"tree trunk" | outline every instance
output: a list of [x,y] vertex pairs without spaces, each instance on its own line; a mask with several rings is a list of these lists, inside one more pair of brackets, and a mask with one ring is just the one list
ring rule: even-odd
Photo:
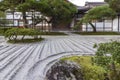
[[25,36],[26,35],[23,35],[21,40],[23,41]]
[[56,29],[56,25],[54,21],[52,21],[52,26],[54,30]]
[[29,27],[25,24],[28,24],[28,22],[26,18],[26,12],[22,12],[23,16],[23,18],[24,24],[23,24],[25,28],[27,28]]
[[96,28],[90,21],[89,23],[92,27],[93,28],[93,32],[96,32]]

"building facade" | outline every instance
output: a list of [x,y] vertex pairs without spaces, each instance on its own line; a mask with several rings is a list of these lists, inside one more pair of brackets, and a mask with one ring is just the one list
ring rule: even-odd
[[[92,8],[99,6],[105,5],[109,5],[107,3],[103,2],[87,2],[86,1],[85,6],[76,6],[76,7],[78,11],[75,15],[70,25],[69,23],[67,26],[61,25],[56,29],[54,30],[70,30],[76,25],[79,20],[80,22],[80,20],[87,12],[89,10]],[[119,16],[117,19],[117,17],[113,20],[99,20],[92,23],[96,26],[97,31],[119,31],[119,26],[120,22],[119,21]],[[22,13],[20,12],[14,12],[14,15],[12,12],[8,11],[6,13],[6,18],[9,22],[9,23],[5,25],[7,26],[20,27],[24,26],[24,24],[23,26],[24,22],[22,18]],[[26,25],[30,25],[28,26],[33,27],[33,23],[34,19],[33,21],[33,16],[36,17],[40,17],[42,16],[40,12],[26,12],[27,16],[28,24]],[[36,25],[34,25],[40,29],[45,29],[49,30],[47,29],[53,30],[52,25],[53,24],[49,24],[45,21],[41,22],[40,23]],[[77,31],[92,31],[92,27],[88,24],[82,24],[84,25],[80,25],[80,29]]]
[[[110,20],[98,20],[93,22],[94,26],[95,26],[97,31],[115,31],[119,32],[120,31],[119,28],[119,23],[120,25],[119,18],[119,14],[118,17],[117,16],[114,20],[110,19],[112,20],[108,19]],[[86,1],[85,6],[77,6],[78,12],[79,13],[76,13],[75,17],[71,24],[71,27],[74,27],[79,20],[86,14],[87,14],[87,11],[98,6],[109,5],[105,2],[87,2]],[[80,29],[78,30],[83,31],[93,31],[92,27],[88,24],[82,24],[84,25],[80,25]]]

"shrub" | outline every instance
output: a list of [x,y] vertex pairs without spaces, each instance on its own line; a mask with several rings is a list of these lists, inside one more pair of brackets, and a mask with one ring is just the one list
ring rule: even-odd
[[79,64],[81,67],[82,72],[84,76],[84,80],[104,80],[105,78],[104,74],[106,73],[105,69],[100,66],[94,65],[92,65],[92,61],[90,56],[82,56],[80,57],[76,56],[72,56],[74,57],[70,57],[61,59],[62,60],[68,60],[73,61]]
[[21,40],[23,40],[26,35],[29,36],[33,36],[31,37],[36,36],[37,36],[41,33],[38,31],[33,29],[23,28],[14,28],[10,29],[6,31],[4,36],[10,40],[16,40],[19,34],[20,35],[22,36]]
[[1,27],[0,25],[0,34],[2,34],[3,36],[4,32],[5,32],[9,29],[12,29],[8,27]]
[[93,65],[89,65],[85,64],[87,65],[82,65],[82,66],[84,77],[85,80],[104,80],[105,78],[104,74],[106,73],[105,69],[99,66]]
[[97,51],[95,57],[93,58],[93,62],[98,65],[106,69],[108,73],[109,77],[110,80],[120,80],[120,75],[119,77],[120,73],[120,42],[116,41],[111,41],[113,42],[102,43],[96,46],[97,47]]
[[4,32],[4,30],[0,29],[0,34],[1,36]]
[[19,33],[19,32],[18,28],[13,28],[8,30],[7,30],[4,35],[6,39],[7,38],[10,40],[16,40]]

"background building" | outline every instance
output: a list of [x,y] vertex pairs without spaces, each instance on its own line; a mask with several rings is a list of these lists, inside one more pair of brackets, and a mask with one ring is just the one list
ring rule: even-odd
[[[111,20],[101,20],[93,21],[93,23],[96,27],[97,31],[118,31],[119,32],[120,31],[119,28],[120,21],[119,23],[119,18],[116,17],[114,20],[109,19]],[[86,12],[92,8],[94,8],[98,6],[109,5],[105,2],[87,2],[86,1],[85,6],[76,6],[78,10],[78,13],[76,13],[75,17],[72,22],[71,25],[71,27],[74,27],[79,20],[86,14],[88,13]],[[82,25],[81,25],[79,30],[82,31],[92,31],[92,27],[88,24],[84,24]]]
[[[86,14],[88,13],[86,12],[92,8],[99,6],[108,5],[107,3],[103,2],[86,2],[84,6],[77,6],[75,7],[79,10],[78,11],[75,15],[70,25],[69,23],[68,26],[61,26],[60,24],[60,27],[59,27],[54,30],[71,30],[82,17]],[[94,21],[93,23],[96,27],[97,31],[119,31],[119,27],[120,21],[119,23],[119,18],[115,18],[114,20],[102,20]],[[24,26],[23,24],[24,22],[22,18],[22,16],[21,12],[14,12],[14,14],[8,10],[7,12],[6,10],[6,20],[7,20],[10,22],[4,26],[11,27],[9,26],[16,27],[20,27]],[[42,16],[40,12],[25,12],[27,13],[27,17],[28,23],[27,25],[31,27],[33,27],[34,19],[33,21],[33,16],[35,17],[39,16],[37,17],[41,17]],[[48,29],[46,30],[51,29],[52,31],[52,24],[48,24],[48,23],[44,21],[36,25],[38,27],[41,29]],[[88,24],[83,24],[82,26],[81,24],[79,31],[92,31],[92,27]]]

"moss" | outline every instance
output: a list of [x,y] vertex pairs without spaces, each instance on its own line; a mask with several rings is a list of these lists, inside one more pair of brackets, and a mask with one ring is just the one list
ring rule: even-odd
[[74,61],[80,64],[91,64],[92,63],[91,58],[93,57],[89,56],[74,56],[70,57],[66,57],[61,59],[62,60],[67,60]]
[[75,34],[86,35],[120,35],[120,33],[116,32],[74,32]]
[[29,39],[17,40],[16,41],[12,40],[8,40],[8,43],[30,43],[39,42],[44,40],[44,38],[39,38],[37,39]]
[[75,62],[81,66],[82,74],[83,72],[84,78],[86,80],[104,80],[105,79],[104,74],[105,73],[106,73],[105,69],[99,66],[95,65],[92,64],[92,56],[74,56],[70,57],[67,57],[60,59],[64,61],[65,60],[67,60]]
[[52,36],[57,35],[68,35],[62,32],[41,32],[41,35],[54,35]]

